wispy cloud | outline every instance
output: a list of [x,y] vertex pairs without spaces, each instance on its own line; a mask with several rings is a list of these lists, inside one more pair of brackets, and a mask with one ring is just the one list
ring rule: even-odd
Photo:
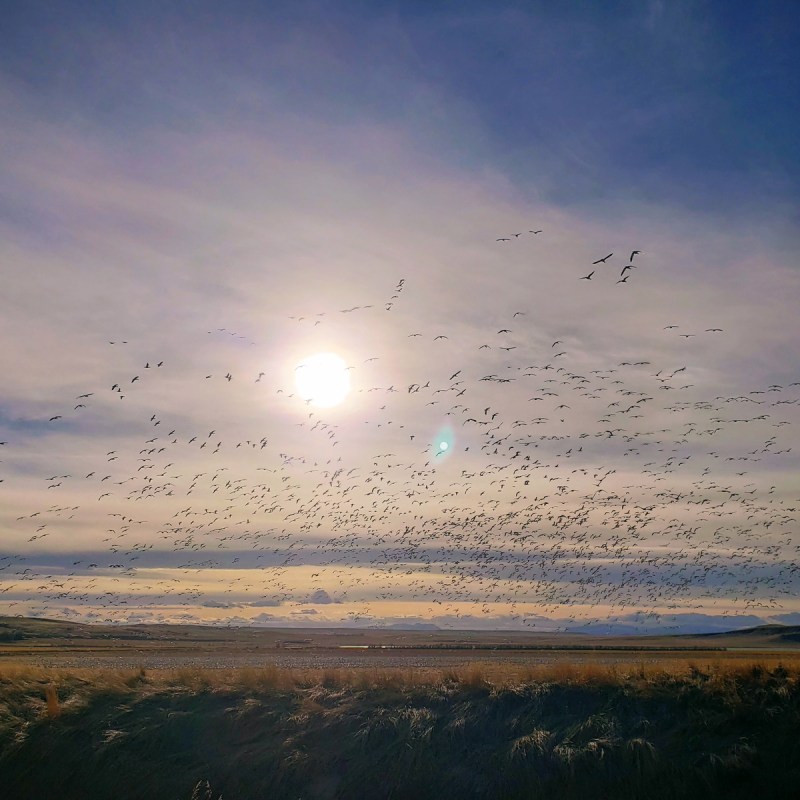
[[[734,58],[740,40],[694,4],[653,4],[609,18],[587,10],[379,10],[369,16],[320,6],[314,23],[291,7],[257,13],[247,24],[219,10],[166,26],[128,9],[118,21],[87,8],[44,32],[27,61],[23,46],[39,23],[36,10],[11,20],[19,41],[0,58],[5,171],[0,186],[4,272],[0,301],[0,480],[4,589],[11,609],[76,609],[76,596],[96,615],[184,614],[243,611],[280,604],[282,620],[324,604],[324,621],[391,620],[413,617],[462,626],[487,618],[499,627],[572,616],[677,608],[794,614],[797,447],[800,364],[796,351],[795,163],[781,131],[789,113],[777,100],[754,123],[733,92],[751,75]],[[344,405],[322,412],[296,397],[293,369],[310,352],[339,351],[349,367],[353,390]],[[780,59],[765,55],[755,83],[780,75]],[[220,594],[214,575],[237,582],[233,596]],[[763,18],[745,52],[777,22]]]

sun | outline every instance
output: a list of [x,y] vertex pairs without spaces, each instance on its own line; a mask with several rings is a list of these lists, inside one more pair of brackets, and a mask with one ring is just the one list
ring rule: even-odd
[[331,353],[318,353],[303,360],[295,369],[295,381],[298,394],[304,399],[321,408],[329,408],[340,404],[350,392],[350,378],[348,369],[345,363],[338,355]]

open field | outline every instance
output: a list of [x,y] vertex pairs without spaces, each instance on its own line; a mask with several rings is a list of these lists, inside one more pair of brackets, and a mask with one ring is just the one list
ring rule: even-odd
[[800,780],[800,659],[796,627],[770,626],[714,636],[621,637],[457,631],[228,629],[181,626],[108,627],[2,617],[0,627],[0,775],[14,798],[163,798],[171,800],[254,800],[264,798],[579,798],[792,797]]
[[473,663],[502,662],[524,666],[569,663],[613,664],[634,661],[649,663],[700,656],[726,661],[757,658],[777,653],[789,658],[800,653],[800,629],[795,626],[768,626],[730,633],[699,636],[627,636],[609,637],[559,633],[532,633],[476,631],[398,631],[374,629],[270,629],[164,625],[136,626],[99,626],[48,620],[0,617],[0,663],[10,661],[50,667],[83,668],[126,668],[171,669],[185,667],[231,669],[242,667],[317,668],[426,668],[466,666]]
[[231,670],[60,670],[5,663],[0,668],[0,770],[5,788],[16,798],[152,798],[245,800],[249,798],[575,798],[792,797],[800,777],[800,662],[774,655],[757,663],[671,659],[659,663],[603,665],[565,663],[526,667],[505,662],[450,669],[285,670],[274,668]]

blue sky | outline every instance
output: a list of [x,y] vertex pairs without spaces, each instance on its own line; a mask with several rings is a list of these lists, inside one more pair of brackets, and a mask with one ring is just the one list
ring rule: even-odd
[[[105,619],[188,619],[286,624],[314,609],[320,625],[432,620],[447,626],[531,627],[658,614],[673,628],[687,614],[777,619],[797,613],[797,411],[800,399],[797,153],[798,15],[789,3],[254,3],[16,4],[6,15],[0,39],[0,237],[5,268],[0,308],[0,442],[0,526],[8,611]],[[309,354],[337,351],[349,366],[353,392],[339,407],[323,410],[298,399],[293,370]],[[71,586],[64,594],[43,590],[56,573]],[[182,588],[180,604],[162,601],[177,580]],[[453,444],[446,456],[436,450],[442,430]]]
[[124,142],[155,124],[178,128],[192,110],[231,116],[256,126],[267,125],[275,109],[341,120],[367,119],[423,129],[420,146],[470,166],[484,162],[503,171],[521,192],[544,192],[548,201],[566,205],[624,201],[667,202],[700,210],[723,197],[732,212],[758,213],[759,207],[796,203],[798,178],[793,132],[797,124],[798,16],[790,4],[645,2],[551,4],[535,3],[311,3],[151,4],[75,4],[54,10],[51,4],[19,4],[6,23],[1,66],[19,88],[32,94],[41,112]]

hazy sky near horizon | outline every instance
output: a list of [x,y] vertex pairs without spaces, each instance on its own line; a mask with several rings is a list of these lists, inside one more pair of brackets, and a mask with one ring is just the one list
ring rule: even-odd
[[[431,621],[444,626],[543,628],[617,616],[631,625],[678,625],[685,614],[789,620],[799,612],[800,273],[798,266],[798,13],[788,4],[653,2],[633,3],[256,3],[16,4],[0,32],[0,242],[3,266],[0,307],[0,612],[106,620],[317,624]],[[299,398],[294,375],[301,360],[318,352],[336,352],[348,365],[351,392],[339,406],[321,409]]]

